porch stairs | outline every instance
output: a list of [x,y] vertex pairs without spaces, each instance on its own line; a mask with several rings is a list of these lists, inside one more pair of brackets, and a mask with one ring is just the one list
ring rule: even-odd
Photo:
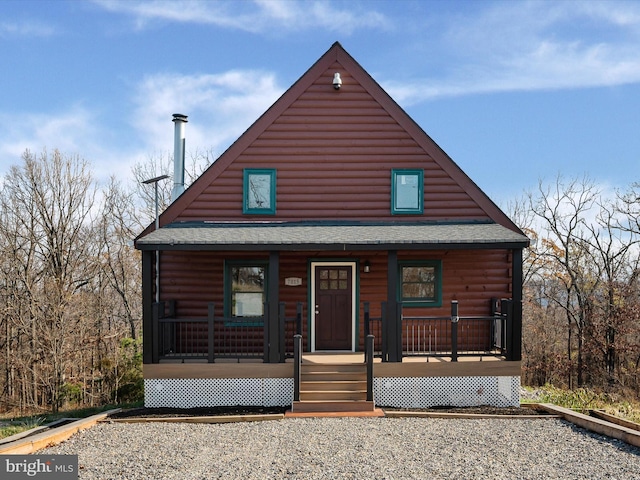
[[323,363],[307,362],[303,359],[300,372],[300,400],[292,402],[292,413],[352,412],[373,412],[375,408],[373,401],[367,401],[367,372],[365,363]]

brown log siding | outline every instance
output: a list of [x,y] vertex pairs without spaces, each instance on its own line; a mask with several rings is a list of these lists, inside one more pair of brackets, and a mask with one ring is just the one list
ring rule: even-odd
[[[398,253],[398,260],[441,260],[443,276],[443,301],[441,307],[408,309],[408,314],[414,316],[446,316],[450,314],[450,301],[456,299],[459,303],[461,316],[485,316],[490,314],[489,301],[491,297],[505,298],[510,296],[511,277],[510,272],[511,260],[509,252],[502,250],[439,250]],[[174,251],[161,253],[161,301],[176,300],[178,317],[206,317],[208,302],[217,303],[217,314],[222,316],[224,301],[224,259],[246,260],[251,259],[268,260],[268,255],[260,253],[214,252],[187,252]],[[309,310],[308,301],[309,288],[308,265],[309,260],[346,261],[353,260],[362,263],[367,260],[371,263],[371,271],[367,274],[359,272],[359,336],[361,340],[359,348],[363,348],[364,324],[363,302],[370,302],[372,317],[380,317],[380,304],[387,299],[387,255],[382,252],[345,252],[338,255],[334,252],[281,252],[280,257],[280,277],[279,281],[280,301],[286,302],[286,317],[295,317],[297,302],[303,302],[303,338],[308,339],[307,324]],[[288,277],[302,277],[302,285],[293,287],[283,284]]]
[[[416,219],[427,220],[486,220],[489,216],[465,191],[394,119],[383,107],[336,62],[305,91],[206,188],[176,219],[181,221],[274,219],[291,221],[316,219],[353,220],[399,220],[398,216],[391,216],[391,169],[424,169],[424,216],[401,216],[402,220]],[[242,215],[242,194],[243,172],[244,168],[272,168],[277,170],[277,211],[274,217]],[[343,73],[343,87],[339,92],[330,87],[334,71]]]

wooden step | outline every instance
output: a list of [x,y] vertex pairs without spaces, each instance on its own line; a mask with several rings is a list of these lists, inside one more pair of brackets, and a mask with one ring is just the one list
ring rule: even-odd
[[306,364],[302,363],[300,373],[302,382],[313,381],[317,382],[326,381],[366,381],[366,365],[360,364]]
[[353,382],[366,381],[366,373],[350,372],[317,372],[315,373],[301,373],[300,377],[302,382],[331,382],[335,381],[344,382]]
[[366,387],[365,390],[349,391],[306,391],[301,389],[300,394],[300,400],[303,401],[357,401],[366,400]]
[[305,401],[293,402],[292,407],[292,412],[299,413],[341,412],[367,412],[375,410],[374,402],[365,400],[363,401]]
[[362,390],[366,391],[367,385],[366,379],[362,380],[326,380],[316,381],[315,379],[311,381],[301,381],[301,391],[358,391]]
[[344,364],[329,364],[307,363],[303,362],[300,366],[301,366],[301,371],[326,372],[355,372],[366,371],[366,364],[357,363],[357,364],[350,363]]
[[330,412],[367,412],[375,410],[373,402],[367,402],[367,376],[366,365],[361,363],[349,363],[345,364],[333,363],[327,364],[302,362],[301,366],[300,401],[292,404],[292,411],[297,413]]

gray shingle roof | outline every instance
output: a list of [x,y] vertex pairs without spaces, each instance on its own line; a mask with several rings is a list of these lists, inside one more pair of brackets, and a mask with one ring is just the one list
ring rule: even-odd
[[528,246],[527,237],[496,223],[447,224],[384,224],[366,225],[362,224],[312,225],[274,223],[244,225],[240,224],[206,224],[163,227],[139,239],[136,244],[137,248],[144,250],[288,250],[302,249],[341,250],[385,249],[454,248],[474,247],[481,248],[513,248]]

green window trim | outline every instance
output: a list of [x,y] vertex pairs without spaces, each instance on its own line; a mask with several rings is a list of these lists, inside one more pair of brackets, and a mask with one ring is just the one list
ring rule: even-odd
[[[411,307],[438,307],[442,306],[442,260],[424,260],[422,261],[404,261],[398,262],[398,281],[397,300],[403,303],[404,306]],[[422,292],[424,295],[417,295],[416,292]],[[410,295],[412,291],[415,295]]]
[[394,169],[391,172],[391,196],[392,198],[391,211],[392,215],[413,214],[423,214],[424,208],[424,170]]
[[244,169],[243,174],[243,214],[275,215],[276,211],[276,169]]
[[[225,327],[260,327],[264,326],[264,304],[268,295],[268,261],[252,260],[226,260],[224,266],[224,317],[227,319],[233,318],[235,320],[225,321]],[[234,289],[234,274],[236,269],[262,269],[262,290],[249,287],[246,291],[242,292],[237,286]],[[260,300],[261,310],[261,314],[257,315],[236,315],[236,296],[240,294],[246,295],[252,306],[256,308],[256,300],[249,298],[259,293],[263,294]]]

